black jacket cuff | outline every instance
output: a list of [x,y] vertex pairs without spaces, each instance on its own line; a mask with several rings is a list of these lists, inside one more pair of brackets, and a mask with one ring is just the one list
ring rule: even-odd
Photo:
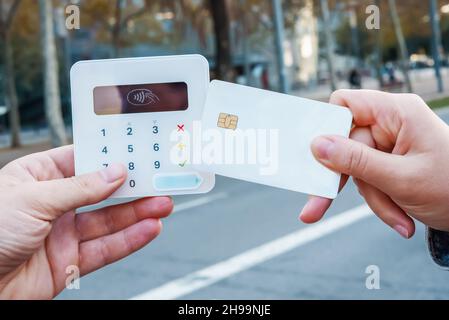
[[449,232],[438,231],[431,228],[427,228],[426,236],[427,238],[428,248],[433,261],[441,267],[445,268],[449,270]]

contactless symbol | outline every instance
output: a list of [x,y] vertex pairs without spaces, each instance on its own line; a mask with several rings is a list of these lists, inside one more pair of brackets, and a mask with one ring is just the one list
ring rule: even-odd
[[138,106],[153,104],[159,101],[160,101],[159,97],[150,90],[148,89],[134,89],[129,92],[127,96],[127,100],[131,105]]
[[237,129],[238,121],[238,116],[224,113],[220,113],[217,124],[218,127],[232,130],[236,130]]

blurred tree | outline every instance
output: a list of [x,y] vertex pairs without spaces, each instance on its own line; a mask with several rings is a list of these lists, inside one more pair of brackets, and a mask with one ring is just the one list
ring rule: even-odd
[[[163,31],[160,23],[157,18],[157,12],[166,1],[158,1],[144,0],[140,1],[120,0],[114,0],[111,6],[111,0],[84,0],[81,7],[82,12],[81,17],[83,26],[94,34],[96,41],[111,44],[111,57],[121,57],[123,54],[123,49],[132,45],[152,41],[160,42]],[[125,37],[125,33],[132,33]]]
[[143,3],[142,7],[130,13],[126,14],[125,10],[126,6],[126,0],[116,0],[115,7],[115,17],[112,25],[111,32],[112,44],[114,52],[113,53],[114,57],[121,57],[121,35],[123,30],[131,21],[148,12],[149,5],[155,1],[145,0]]
[[[383,40],[382,36],[381,27],[380,29],[375,31],[376,32],[375,41],[375,51],[374,49],[375,55],[374,61],[376,72],[376,76],[379,83],[380,88],[384,87],[384,81],[382,72],[383,58]],[[375,5],[380,8],[381,2],[381,0],[375,0]]]
[[20,134],[20,117],[19,108],[16,85],[15,83],[14,58],[11,35],[13,22],[15,16],[21,3],[21,0],[7,1],[9,0],[0,0],[0,37],[4,47],[2,51],[2,59],[5,65],[5,77],[4,81],[6,105],[9,111],[9,117],[11,136],[11,147],[18,147],[21,145]]
[[[384,60],[389,61],[398,59],[400,55],[397,38],[393,22],[391,18],[388,0],[357,0],[357,20],[360,21],[358,28],[362,57],[367,58],[371,54],[377,50],[379,35],[382,40],[381,53]],[[430,53],[429,39],[431,30],[430,30],[428,11],[428,1],[416,0],[408,0],[406,1],[396,1],[396,9],[400,20],[402,32],[408,48],[411,53],[423,52]],[[341,23],[336,30],[336,36],[337,50],[347,53],[351,51],[351,38],[347,36],[350,27],[348,17],[343,15]],[[365,10],[367,6],[374,4],[378,5],[381,12],[381,30],[368,30],[365,26],[365,21],[367,17]],[[330,5],[334,13],[339,10],[337,3],[340,7],[354,0],[339,0],[338,4],[335,0],[329,0]]]
[[245,85],[251,85],[251,74],[250,53],[248,25],[248,23],[245,18],[247,6],[247,0],[240,0],[240,8],[237,12],[238,20],[240,20],[241,27],[239,31],[241,31],[237,35],[239,38],[242,45],[243,65],[243,74],[245,78]]
[[121,55],[120,48],[121,50],[120,42],[120,38],[122,29],[123,11],[124,0],[116,0],[115,7],[115,19],[113,20],[113,24],[111,30],[111,35],[113,50],[113,57],[120,57]]
[[36,130],[41,127],[46,125],[45,112],[43,104],[43,70],[42,59],[39,58],[41,54],[40,34],[39,25],[39,6],[38,1],[34,0],[21,0],[22,2],[14,20],[14,24],[12,30],[12,42],[14,58],[14,69],[16,82],[17,93],[19,97],[19,106],[21,127],[32,125]]
[[230,12],[230,23],[233,27],[233,31],[231,49],[237,50],[240,48],[241,53],[248,62],[254,62],[249,59],[250,56],[258,53],[269,56],[275,54],[273,47],[273,33],[272,8],[271,1],[261,0],[242,0],[240,1],[230,1],[228,8]]
[[334,91],[337,89],[337,80],[335,72],[334,61],[334,40],[335,36],[332,34],[331,25],[331,19],[328,4],[328,0],[321,0],[320,2],[322,11],[323,23],[324,30],[325,36],[326,58],[328,67],[329,78],[330,82],[331,90]]
[[401,56],[400,63],[401,68],[404,75],[405,81],[407,88],[407,92],[413,92],[411,81],[409,75],[409,55],[406,42],[404,37],[400,20],[397,10],[396,4],[396,0],[389,0],[389,6],[391,17],[393,22],[394,28],[396,35]]
[[54,31],[54,21],[52,0],[39,0],[39,1],[41,36],[41,41],[42,57],[44,65],[44,95],[45,111],[50,131],[52,145],[56,147],[64,145],[68,143],[61,108],[61,101],[59,83],[59,72]]
[[207,42],[209,32],[212,28],[211,18],[210,11],[207,6],[204,5],[204,1],[208,0],[203,0],[200,2],[197,1],[195,5],[191,0],[189,1],[183,1],[185,8],[187,9],[186,12],[188,12],[191,19],[193,28],[195,29],[198,35],[200,47],[203,49],[207,49],[208,41]]
[[228,81],[233,81],[235,75],[234,74],[232,66],[231,44],[230,33],[230,22],[228,4],[228,0],[210,0],[209,5],[214,25],[215,41],[215,53],[216,59],[215,74],[216,78]]

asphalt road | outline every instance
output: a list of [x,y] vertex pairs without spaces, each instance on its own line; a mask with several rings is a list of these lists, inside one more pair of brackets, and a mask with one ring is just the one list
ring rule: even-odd
[[[128,299],[144,293],[151,297],[162,297],[164,293],[174,298],[189,299],[449,299],[449,273],[435,266],[427,253],[424,228],[420,225],[414,238],[406,241],[380,222],[373,214],[363,214],[353,221],[338,224],[333,218],[363,204],[352,182],[335,202],[326,220],[330,225],[313,230],[297,221],[297,216],[306,200],[306,196],[290,192],[219,177],[216,188],[211,194],[202,196],[175,197],[177,211],[165,221],[163,234],[150,245],[128,258],[81,279],[80,290],[67,290],[60,295],[60,299]],[[366,288],[366,267],[376,265],[380,272],[380,290],[370,290]],[[264,250],[262,245],[281,239],[275,246]],[[295,243],[284,236],[295,233]],[[209,272],[195,273],[206,268]],[[172,282],[170,286],[160,287]],[[234,257],[243,254],[239,259]]]

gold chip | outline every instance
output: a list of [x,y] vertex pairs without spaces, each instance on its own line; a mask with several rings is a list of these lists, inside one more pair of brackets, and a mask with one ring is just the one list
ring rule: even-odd
[[237,128],[238,120],[238,116],[225,113],[220,113],[217,124],[218,127],[227,129],[236,130]]

